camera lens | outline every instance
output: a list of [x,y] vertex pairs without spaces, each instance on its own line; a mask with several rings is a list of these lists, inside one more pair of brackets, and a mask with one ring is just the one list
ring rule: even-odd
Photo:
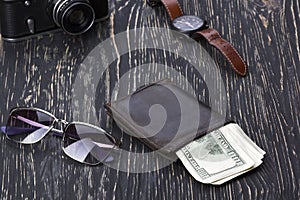
[[77,35],[85,32],[93,25],[95,17],[94,9],[91,6],[87,0],[60,0],[56,1],[53,7],[52,14],[53,19],[55,23],[59,26],[65,31],[70,34]]
[[85,19],[86,19],[83,11],[81,10],[74,10],[69,16],[69,21],[70,23],[75,25],[79,25],[83,23],[84,23]]

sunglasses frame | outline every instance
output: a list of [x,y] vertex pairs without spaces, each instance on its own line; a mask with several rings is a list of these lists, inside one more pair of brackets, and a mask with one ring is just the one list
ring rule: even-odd
[[[6,134],[6,130],[8,122],[8,120],[5,126],[5,132],[6,138],[13,142],[26,145],[31,144],[29,145],[35,144],[39,142],[47,135],[51,132],[55,133],[53,135],[57,136],[62,138],[62,148],[65,154],[72,159],[78,162],[89,165],[97,165],[103,162],[109,155],[113,149],[117,149],[120,145],[121,142],[114,137],[103,129],[97,126],[88,123],[77,121],[67,122],[66,120],[60,119],[56,117],[51,113],[42,109],[34,107],[17,107],[10,110],[9,117],[10,118],[14,112],[19,111],[25,110],[32,111],[37,111],[47,115],[53,118],[54,119],[52,123],[49,127],[45,134],[37,141],[32,143],[22,143],[21,141],[15,140],[11,138]],[[65,150],[63,143],[65,140],[66,135],[65,133],[68,127],[74,124],[81,125],[98,130],[100,132],[110,139],[113,143],[114,145],[111,149],[110,151],[105,158],[97,163],[93,163],[83,162],[75,159],[68,155]],[[60,126],[61,130],[54,128],[54,127],[56,123],[61,123]]]

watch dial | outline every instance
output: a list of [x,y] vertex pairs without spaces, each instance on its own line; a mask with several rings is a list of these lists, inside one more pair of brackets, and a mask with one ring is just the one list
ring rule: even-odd
[[172,23],[174,28],[179,31],[184,33],[188,33],[194,31],[195,31],[203,27],[205,24],[204,20],[196,16],[188,15],[183,15],[185,16],[176,17],[178,18],[174,19]]

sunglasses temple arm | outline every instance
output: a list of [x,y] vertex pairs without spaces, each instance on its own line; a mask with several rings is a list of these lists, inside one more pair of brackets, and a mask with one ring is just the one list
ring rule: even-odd
[[[41,128],[51,128],[51,130],[52,134],[56,136],[61,137],[63,136],[63,131],[58,129],[52,128],[39,123],[23,117],[21,116],[17,116],[16,118],[30,125]],[[21,127],[19,128],[15,128],[15,131],[11,131],[13,132],[9,134],[11,135],[16,135],[20,133],[20,130],[25,130],[29,128]],[[5,135],[6,133],[6,126],[1,126],[1,130]]]

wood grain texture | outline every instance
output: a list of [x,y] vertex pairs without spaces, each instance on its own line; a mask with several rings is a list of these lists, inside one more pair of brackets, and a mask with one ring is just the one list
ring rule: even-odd
[[[179,0],[185,13],[198,15],[208,20],[211,26],[218,30],[225,39],[229,40],[245,59],[249,68],[249,73],[244,79],[236,75],[222,55],[204,43],[202,44],[218,64],[226,91],[227,114],[233,118],[255,142],[267,152],[264,162],[260,167],[219,187],[199,183],[191,177],[179,160],[159,170],[146,173],[129,173],[113,169],[103,165],[92,167],[79,164],[66,157],[62,152],[60,138],[48,136],[41,143],[30,146],[21,146],[11,143],[2,135],[0,139],[1,144],[0,151],[0,180],[1,186],[0,199],[169,199],[300,199],[300,114],[300,67],[299,0],[238,0],[234,1],[222,0]],[[0,110],[0,124],[5,125],[10,108],[18,106],[35,106],[49,111],[58,117],[71,121],[82,117],[82,113],[77,112],[72,105],[72,88],[81,64],[93,48],[109,37],[114,39],[114,35],[130,29],[153,27],[169,27],[168,15],[163,8],[151,8],[143,1],[111,0],[110,5],[110,18],[104,22],[97,24],[91,31],[78,37],[70,36],[61,32],[43,36],[16,43],[8,43],[0,40],[0,86],[2,90]],[[170,55],[164,52],[149,51],[149,55],[138,55],[137,51],[124,56],[120,54],[97,86],[99,93],[97,105],[102,126],[118,137],[123,136],[123,149],[134,152],[145,152],[150,151],[136,139],[123,134],[112,120],[105,115],[102,106],[104,102],[110,100],[114,86],[124,73],[135,66],[151,61],[164,62],[171,66],[173,62],[176,69],[184,74],[185,70],[180,66],[181,60],[175,55]],[[198,78],[192,75],[192,80],[198,89],[199,95],[206,101],[207,91],[202,87]],[[128,83],[130,90],[134,90],[136,79],[148,79],[140,76],[141,72],[131,71],[132,82]],[[127,163],[128,168],[142,167],[147,169],[146,165],[139,166],[140,160],[134,160]],[[115,53],[125,44],[115,45]],[[148,73],[155,73],[157,68],[153,66]],[[77,105],[87,109],[91,105]],[[87,114],[84,121],[92,121]]]

